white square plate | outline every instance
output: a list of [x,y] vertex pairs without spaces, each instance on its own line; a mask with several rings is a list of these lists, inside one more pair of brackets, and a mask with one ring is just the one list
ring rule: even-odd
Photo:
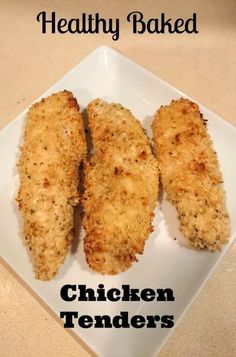
[[[179,245],[173,238],[180,236],[174,208],[164,201],[161,210],[157,210],[154,221],[155,229],[148,239],[143,256],[128,271],[115,276],[103,276],[91,271],[86,264],[83,252],[83,244],[80,240],[77,252],[69,255],[59,274],[53,281],[47,282],[36,281],[33,276],[33,272],[29,257],[23,242],[19,217],[14,199],[17,191],[16,167],[26,110],[0,132],[0,180],[1,254],[4,259],[57,314],[61,311],[78,311],[80,315],[87,314],[92,316],[106,314],[113,316],[127,310],[130,317],[136,314],[145,315],[174,315],[176,324],[226,251],[236,235],[236,207],[235,203],[236,195],[236,166],[231,155],[236,152],[236,129],[213,113],[200,105],[201,111],[208,120],[208,127],[217,152],[224,178],[224,185],[227,195],[227,205],[231,220],[231,234],[230,243],[219,253],[191,250]],[[118,102],[130,109],[135,116],[141,120],[149,135],[151,135],[150,125],[156,110],[160,105],[168,104],[172,99],[179,98],[183,94],[146,70],[108,47],[100,47],[82,61],[44,94],[43,97],[63,89],[71,90],[77,98],[82,110],[94,98],[99,97],[108,101]],[[143,357],[155,355],[172,330],[159,327],[155,328],[125,329],[108,328],[104,329],[95,328],[81,329],[76,323],[74,331],[100,356],[112,357]],[[172,288],[175,296],[175,302],[75,302],[63,302],[60,297],[60,288],[65,284],[85,284],[95,289],[102,282],[107,290],[112,287],[121,288],[121,284],[129,284],[133,288]]]

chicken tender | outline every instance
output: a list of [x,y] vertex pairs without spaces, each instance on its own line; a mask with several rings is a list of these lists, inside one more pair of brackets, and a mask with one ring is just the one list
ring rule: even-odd
[[78,204],[78,171],[80,163],[86,153],[86,145],[82,120],[77,101],[70,92],[64,91],[52,95],[35,104],[29,109],[19,163],[20,186],[17,199],[23,218],[25,240],[31,253],[36,279],[49,280],[54,277],[68,252],[73,235],[73,205]]
[[88,105],[88,120],[95,152],[91,159],[85,166],[85,192],[83,197],[84,219],[83,223],[85,232],[84,247],[87,262],[92,269],[103,274],[116,274],[129,268],[137,258],[137,254],[143,254],[145,242],[153,229],[151,224],[157,200],[158,190],[158,175],[157,162],[151,150],[148,139],[138,120],[133,117],[130,111],[124,108],[119,104],[109,104],[97,98]]
[[167,194],[167,199],[174,204],[177,210],[180,224],[180,229],[193,247],[204,249],[205,248],[211,251],[220,250],[223,244],[227,242],[230,230],[229,225],[229,219],[225,203],[225,195],[222,186],[223,181],[216,153],[213,148],[212,142],[206,128],[206,123],[199,111],[198,105],[186,99],[182,98],[178,100],[172,101],[170,105],[160,108],[157,112],[154,120],[152,126],[160,173],[160,177],[164,188]]

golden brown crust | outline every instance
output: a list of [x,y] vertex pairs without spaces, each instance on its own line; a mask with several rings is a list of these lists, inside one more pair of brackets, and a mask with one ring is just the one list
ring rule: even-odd
[[24,220],[24,236],[32,256],[36,278],[43,280],[49,280],[56,274],[65,257],[68,252],[73,234],[73,211],[72,204],[78,203],[78,167],[86,152],[86,147],[82,120],[77,101],[70,92],[64,91],[52,95],[35,104],[29,109],[19,163],[20,185],[17,200]]
[[160,173],[161,180],[168,199],[176,206],[180,223],[180,228],[183,234],[190,242],[192,246],[199,248],[206,248],[212,251],[219,250],[224,243],[226,243],[229,235],[229,219],[225,204],[225,197],[222,185],[223,180],[216,154],[213,148],[212,142],[206,130],[206,123],[199,111],[198,105],[186,99],[182,98],[171,102],[169,106],[161,107],[157,112],[154,120],[152,126]]
[[156,160],[152,153],[148,140],[140,124],[127,109],[118,104],[110,104],[98,99],[91,102],[88,107],[88,117],[95,153],[85,167],[85,192],[83,197],[85,237],[84,242],[84,248],[87,262],[92,269],[103,274],[115,274],[129,268],[133,262],[137,260],[136,254],[143,254],[145,242],[152,229],[151,223],[157,199],[158,183],[158,173]]

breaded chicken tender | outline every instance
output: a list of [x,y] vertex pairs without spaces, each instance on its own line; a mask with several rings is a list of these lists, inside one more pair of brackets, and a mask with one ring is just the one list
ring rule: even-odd
[[187,99],[182,98],[178,100],[172,101],[170,105],[162,107],[158,110],[152,125],[155,146],[157,154],[161,180],[163,187],[167,194],[167,199],[174,204],[177,210],[180,224],[180,229],[193,247],[215,251],[221,249],[222,245],[226,243],[230,232],[229,223],[229,219],[225,203],[225,195],[222,186],[223,181],[216,153],[213,148],[212,142],[206,128],[206,123],[199,111],[198,105]]
[[119,104],[109,104],[97,98],[88,105],[88,120],[95,152],[90,161],[85,164],[85,192],[83,197],[84,219],[83,223],[85,232],[84,247],[87,262],[92,269],[103,274],[116,274],[129,268],[137,258],[137,254],[143,254],[145,242],[153,229],[151,224],[157,200],[158,188],[158,175],[157,162],[151,150],[148,139],[144,132],[139,121],[134,118],[129,110],[125,109]]
[[77,101],[70,92],[64,91],[52,95],[33,105],[28,111],[24,137],[18,166],[20,178],[20,186],[17,199],[23,218],[25,240],[31,253],[36,279],[49,280],[53,278],[67,255],[73,235],[73,205],[78,202],[78,169],[81,161],[86,153],[86,146],[82,120]]

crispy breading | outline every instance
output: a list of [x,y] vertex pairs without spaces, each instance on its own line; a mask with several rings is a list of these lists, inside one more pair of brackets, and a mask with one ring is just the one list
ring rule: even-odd
[[199,248],[205,248],[211,251],[219,250],[227,241],[229,234],[229,219],[225,203],[225,195],[222,186],[223,181],[216,153],[213,148],[212,142],[206,128],[206,122],[200,113],[198,105],[187,99],[182,98],[178,100],[172,101],[170,105],[162,107],[158,110],[152,125],[155,146],[157,154],[161,180],[163,187],[167,194],[167,199],[173,203],[177,209],[180,225],[180,229],[185,237],[188,239],[192,246]]
[[18,166],[20,177],[20,186],[17,199],[23,218],[25,240],[31,252],[36,279],[51,280],[58,271],[68,252],[73,235],[73,209],[72,205],[78,203],[78,170],[80,163],[86,152],[86,145],[82,120],[77,101],[70,92],[64,91],[52,95],[33,105],[28,111],[24,137]]
[[158,188],[158,175],[157,162],[151,150],[148,139],[139,121],[134,118],[129,110],[125,109],[119,104],[109,104],[97,98],[88,105],[88,120],[95,152],[91,159],[85,166],[85,192],[82,200],[84,209],[84,219],[83,223],[85,231],[84,248],[87,262],[92,269],[103,274],[115,274],[128,269],[137,258],[137,254],[143,254],[145,242],[153,229],[151,224],[157,200]]

